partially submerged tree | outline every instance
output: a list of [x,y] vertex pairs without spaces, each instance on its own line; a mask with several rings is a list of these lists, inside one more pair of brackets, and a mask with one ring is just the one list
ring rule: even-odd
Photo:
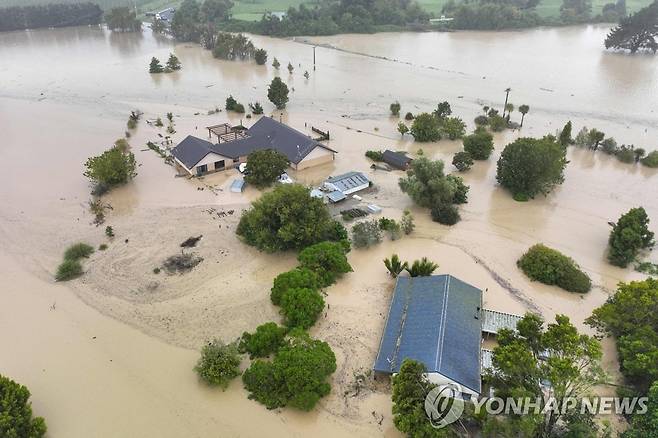
[[398,121],[397,129],[399,133],[403,136],[407,133],[409,132],[409,128],[407,126],[404,122],[400,121],[399,123]]
[[357,248],[364,248],[381,242],[382,239],[380,227],[375,219],[370,221],[365,221],[355,224],[352,228],[352,244]]
[[225,390],[232,379],[240,375],[239,364],[240,366],[240,359],[236,344],[225,344],[218,340],[213,340],[202,348],[201,353],[201,357],[194,369],[197,373],[200,379],[213,386],[219,386]]
[[621,267],[626,267],[629,263],[633,261],[639,252],[644,249],[651,248],[654,244],[654,233],[648,229],[649,219],[647,214],[643,207],[638,208],[633,208],[626,213],[622,215],[614,225],[609,237],[609,246],[608,259],[611,264]]
[[44,418],[33,416],[30,399],[30,391],[24,386],[0,374],[0,437],[15,438],[42,438],[45,434],[47,429]]
[[320,287],[326,287],[332,285],[340,277],[345,273],[351,272],[352,268],[348,262],[346,256],[348,249],[344,242],[330,242],[322,242],[309,246],[300,252],[298,259],[301,268],[306,268],[314,272],[318,275],[319,283]]
[[164,68],[161,63],[156,57],[152,57],[151,61],[149,65],[149,73],[160,73],[164,72]]
[[439,265],[431,261],[426,257],[424,257],[419,260],[415,260],[411,265],[405,268],[411,277],[415,277],[430,276],[437,268],[438,270]]
[[320,285],[318,275],[313,271],[307,268],[297,268],[280,274],[274,279],[270,296],[272,303],[276,305],[280,305],[282,298],[288,290],[295,288],[299,288],[318,289]]
[[105,13],[105,20],[109,29],[113,31],[117,31],[132,32],[141,30],[141,20],[137,19],[135,11],[128,7],[116,7]]
[[564,179],[564,169],[567,163],[565,148],[555,141],[554,137],[548,136],[540,139],[526,137],[517,139],[505,147],[497,164],[497,181],[504,187],[511,191],[516,200],[523,201],[534,197],[538,194],[547,194],[557,185],[562,183]]
[[339,223],[332,219],[322,200],[311,197],[309,189],[298,184],[286,184],[275,187],[273,191],[265,193],[257,200],[252,203],[252,208],[244,212],[241,217],[236,231],[238,235],[244,238],[245,242],[267,252],[271,252],[305,248],[320,241],[331,240],[339,241],[347,238],[347,232]]
[[524,104],[519,106],[518,110],[522,115],[522,117],[520,125],[522,128],[524,121],[525,115],[529,112],[530,108],[529,105]]
[[449,103],[450,102],[444,101],[438,104],[436,109],[432,114],[439,119],[444,119],[451,115],[452,113],[451,107]]
[[252,184],[258,188],[263,188],[271,185],[284,173],[287,168],[289,163],[287,157],[276,150],[270,149],[256,150],[248,155],[245,172],[245,182]]
[[268,99],[275,105],[277,109],[284,109],[288,100],[288,95],[289,91],[287,85],[278,77],[274,77],[268,88]]
[[262,49],[257,49],[254,53],[254,58],[257,64],[259,65],[263,65],[267,62],[268,54],[267,56],[267,51],[261,48]]
[[389,273],[391,277],[396,278],[402,271],[406,270],[408,266],[408,262],[401,262],[397,254],[394,254],[389,258],[384,259],[383,262]]
[[611,30],[605,40],[605,45],[606,49],[610,48],[630,51],[631,54],[641,50],[646,50],[655,53],[658,51],[658,43],[656,39],[658,36],[658,2],[654,1],[652,4],[642,9],[635,13],[621,19],[619,25]]
[[176,71],[181,69],[182,67],[180,60],[172,53],[170,53],[170,55],[166,64],[166,68],[171,71]]
[[458,117],[448,117],[440,119],[441,133],[448,137],[451,140],[455,140],[462,137],[465,133],[465,128],[466,126],[462,119]]
[[437,429],[433,427],[427,416],[425,409],[426,398],[431,389],[437,385],[428,382],[426,369],[423,364],[411,359],[405,358],[401,364],[399,372],[392,377],[392,406],[393,421],[397,429],[411,437],[434,437],[438,438],[450,436],[449,429]]
[[390,104],[390,109],[391,115],[396,116],[396,117],[399,116],[401,108],[401,107],[400,103],[396,101],[396,102]]
[[472,134],[464,137],[463,141],[464,151],[468,153],[473,160],[487,160],[490,156],[494,149],[493,138],[492,134],[491,134],[484,129],[479,128]]
[[441,139],[439,120],[434,115],[427,113],[421,113],[415,117],[410,130],[411,135],[414,137],[415,141],[424,142],[430,142],[437,141]]
[[568,121],[563,128],[560,133],[559,138],[559,143],[564,147],[565,147],[573,143],[573,140],[571,136],[572,134],[572,122]]
[[325,303],[323,297],[317,290],[308,288],[291,288],[282,296],[281,303],[281,312],[284,317],[284,323],[289,328],[298,328],[307,329],[313,326],[324,309]]
[[251,359],[267,357],[276,352],[283,345],[287,330],[285,327],[281,327],[273,322],[268,322],[257,327],[254,333],[243,332],[238,348],[241,353],[248,353]]
[[90,157],[85,164],[86,170],[83,175],[88,177],[95,186],[95,190],[101,193],[114,186],[124,184],[136,176],[136,164],[134,154],[117,146],[115,146],[96,157]]
[[591,288],[591,280],[572,259],[555,250],[540,244],[531,247],[517,262],[517,266],[529,277],[534,280],[550,285],[555,285],[568,291],[583,293],[588,292]]

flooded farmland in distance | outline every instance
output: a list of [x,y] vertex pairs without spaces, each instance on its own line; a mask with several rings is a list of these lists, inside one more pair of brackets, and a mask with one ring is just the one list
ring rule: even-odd
[[[582,126],[595,127],[623,143],[658,150],[658,59],[648,56],[627,56],[603,51],[604,25],[511,32],[400,33],[283,39],[251,36],[255,45],[269,51],[268,65],[214,60],[208,51],[150,34],[115,34],[95,27],[0,33],[0,158],[6,166],[0,176],[0,346],[11,353],[0,358],[0,370],[30,387],[35,412],[47,418],[50,436],[200,436],[269,434],[273,436],[400,436],[391,422],[390,393],[384,382],[373,382],[356,396],[348,395],[356,377],[372,368],[393,287],[380,260],[394,252],[405,258],[428,256],[440,265],[440,273],[451,273],[483,289],[486,307],[509,312],[540,311],[547,319],[564,312],[578,325],[613,291],[617,282],[644,276],[610,266],[605,259],[608,223],[633,206],[644,206],[658,232],[658,171],[580,149],[570,148],[564,184],[547,196],[519,204],[495,183],[496,161],[504,146],[515,138],[553,133],[571,119],[575,134]],[[310,332],[331,345],[339,360],[330,395],[310,414],[270,411],[248,399],[238,378],[226,392],[204,388],[192,371],[200,345],[215,337],[230,341],[261,323],[281,318],[268,299],[272,278],[295,265],[295,255],[266,256],[241,243],[234,234],[239,214],[260,193],[250,187],[242,196],[228,191],[233,171],[193,180],[175,177],[175,170],[144,145],[159,139],[160,130],[142,122],[129,140],[139,164],[135,180],[104,197],[112,207],[106,219],[118,235],[107,251],[91,256],[84,277],[63,286],[52,279],[64,247],[76,241],[105,242],[102,228],[91,225],[89,185],[82,173],[84,161],[124,135],[129,112],[137,107],[148,120],[174,112],[174,144],[190,134],[205,138],[205,126],[224,122],[250,124],[252,120],[224,112],[208,115],[231,94],[241,103],[261,101],[267,113],[308,134],[312,125],[331,132],[330,146],[338,151],[335,163],[290,174],[300,182],[314,185],[330,175],[352,170],[364,171],[376,185],[368,199],[383,207],[385,216],[397,218],[409,207],[418,225],[413,235],[366,250],[353,250],[348,257],[355,270],[326,291],[330,310]],[[406,150],[446,161],[446,170],[461,141],[416,144],[396,131],[398,119],[389,116],[389,103],[400,100],[403,113],[431,111],[444,99],[471,128],[483,105],[502,107],[506,88],[511,86],[510,102],[531,106],[522,130],[496,134],[494,155],[462,176],[470,187],[469,202],[461,207],[462,222],[452,228],[437,224],[396,187],[400,172],[373,171],[363,153],[369,149]],[[592,278],[595,288],[584,297],[531,282],[516,269],[516,260],[528,247],[540,241],[573,257]],[[156,276],[151,271],[188,236],[204,234],[198,250],[205,262],[186,276]],[[292,88],[288,108],[280,113],[267,100],[267,85],[276,73]],[[182,71],[164,75],[148,75],[150,57],[166,58],[173,51],[183,63]],[[617,368],[613,344],[606,341],[604,363],[614,376]],[[273,57],[296,68],[292,75],[269,66]],[[235,210],[235,214],[220,220],[208,210]],[[313,44],[318,46],[313,70]]]

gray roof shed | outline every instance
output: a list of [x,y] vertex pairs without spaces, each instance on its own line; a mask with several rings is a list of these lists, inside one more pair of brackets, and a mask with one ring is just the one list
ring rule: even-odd
[[389,150],[385,150],[382,157],[384,162],[392,166],[402,170],[406,170],[413,159],[401,153],[396,152]]

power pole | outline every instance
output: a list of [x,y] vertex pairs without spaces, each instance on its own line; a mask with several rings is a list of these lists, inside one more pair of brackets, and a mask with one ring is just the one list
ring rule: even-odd
[[316,68],[316,46],[313,46],[313,69],[315,72]]
[[503,109],[503,113],[502,115],[504,118],[506,110],[507,106],[509,93],[511,92],[511,87],[510,89],[509,87],[504,90],[506,92],[506,96],[505,103]]

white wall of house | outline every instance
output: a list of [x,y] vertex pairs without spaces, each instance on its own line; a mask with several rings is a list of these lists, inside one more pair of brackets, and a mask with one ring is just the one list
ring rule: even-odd
[[[230,158],[214,153],[209,153],[191,169],[186,167],[182,162],[175,158],[176,163],[184,170],[191,175],[195,176],[198,175],[198,168],[203,166],[207,166],[207,169],[205,173],[214,172],[219,170],[232,169],[235,165],[232,158]],[[220,161],[224,161],[224,168],[216,168],[215,163]]]
[[291,165],[292,168],[298,170],[306,169],[306,168],[332,162],[334,159],[334,152],[319,146],[317,146],[305,157],[296,165],[292,164]]

